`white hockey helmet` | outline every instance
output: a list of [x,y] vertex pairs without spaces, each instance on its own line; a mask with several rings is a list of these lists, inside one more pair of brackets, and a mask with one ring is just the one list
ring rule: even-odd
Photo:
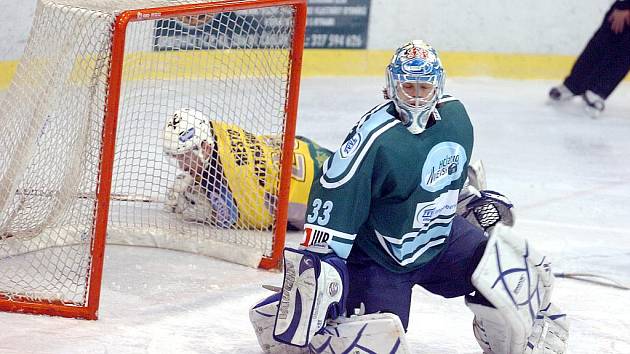
[[202,113],[193,109],[185,108],[176,111],[170,115],[163,130],[163,150],[168,155],[179,155],[195,149],[198,155],[203,141],[209,144],[214,144],[209,119]]
[[[425,129],[440,97],[443,93],[445,77],[445,73],[437,52],[433,47],[421,40],[414,40],[405,44],[396,50],[386,71],[387,84],[386,91],[386,96],[394,102],[404,124],[412,134],[422,133]],[[420,87],[432,87],[431,91],[423,96]],[[417,91],[409,94],[408,89]]]

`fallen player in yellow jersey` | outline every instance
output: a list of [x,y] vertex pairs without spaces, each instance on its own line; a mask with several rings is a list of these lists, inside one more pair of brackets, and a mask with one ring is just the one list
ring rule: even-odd
[[[184,219],[224,228],[267,229],[273,225],[279,181],[278,161],[281,155],[280,137],[254,135],[233,124],[210,119],[200,112],[190,109],[181,109],[169,116],[163,131],[163,151],[176,161],[180,170],[169,190],[165,206],[168,211],[182,215]],[[288,212],[288,228],[303,229],[305,211],[312,182],[321,175],[321,166],[332,152],[299,135],[295,140]]]

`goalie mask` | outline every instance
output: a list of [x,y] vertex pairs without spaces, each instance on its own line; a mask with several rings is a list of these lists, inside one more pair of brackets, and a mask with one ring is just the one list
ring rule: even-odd
[[392,58],[391,62],[386,68],[387,82],[387,96],[394,102],[404,124],[411,133],[418,134],[425,130],[430,117],[436,107],[438,99],[442,96],[444,85],[444,70],[435,49],[423,41],[419,40],[414,40],[397,49]]
[[193,109],[186,108],[174,112],[169,118],[163,130],[163,149],[166,154],[171,156],[175,156],[183,154],[189,151],[193,151],[198,157],[203,157],[201,153],[201,145],[204,141],[209,144],[213,144],[213,139],[210,126],[209,121],[202,113]]

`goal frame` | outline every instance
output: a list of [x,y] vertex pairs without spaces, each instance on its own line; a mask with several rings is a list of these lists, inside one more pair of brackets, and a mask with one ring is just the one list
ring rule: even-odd
[[113,173],[119,108],[123,71],[126,34],[128,25],[132,22],[169,18],[177,16],[194,15],[280,6],[293,6],[295,10],[293,39],[290,51],[290,61],[288,73],[287,96],[285,103],[285,128],[283,138],[279,188],[271,256],[265,257],[260,261],[259,268],[272,269],[279,267],[285,242],[288,211],[288,202],[297,114],[303,51],[306,26],[307,0],[228,0],[218,3],[188,4],[123,11],[116,16],[113,28],[105,110],[101,137],[102,147],[99,160],[98,173],[99,180],[91,243],[92,259],[90,265],[85,306],[57,301],[46,301],[17,297],[13,297],[9,300],[0,296],[0,311],[47,315],[92,320],[96,320],[98,316],[103,268]]

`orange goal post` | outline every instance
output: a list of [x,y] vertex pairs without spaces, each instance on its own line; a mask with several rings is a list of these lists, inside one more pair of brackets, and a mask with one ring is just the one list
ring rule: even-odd
[[[100,0],[39,0],[27,45],[8,90],[0,101],[0,120],[4,126],[0,139],[0,310],[89,319],[97,319],[105,244],[139,245],[192,252],[250,266],[271,269],[279,266],[284,245],[306,17],[306,0]],[[201,220],[168,209],[165,203],[179,173],[178,163],[164,153],[162,132],[169,117],[182,108],[200,112],[214,124],[239,133],[246,138],[232,142],[231,150],[243,164],[267,161],[264,174],[257,165],[252,168],[255,173],[232,176],[228,187],[238,204],[239,222],[229,227],[216,226],[211,215]],[[207,162],[209,167],[222,163],[213,155]],[[264,185],[264,199],[258,195]]]

